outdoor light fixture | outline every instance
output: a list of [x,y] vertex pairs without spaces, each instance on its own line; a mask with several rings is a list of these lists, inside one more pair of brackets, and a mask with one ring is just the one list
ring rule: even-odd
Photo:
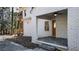
[[55,13],[54,16],[57,16],[59,14]]

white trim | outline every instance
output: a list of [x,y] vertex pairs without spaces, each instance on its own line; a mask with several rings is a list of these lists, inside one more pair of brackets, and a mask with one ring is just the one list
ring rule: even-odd
[[42,41],[38,41],[36,42],[43,43],[53,46],[63,49],[67,50],[69,48],[67,47],[55,44]]

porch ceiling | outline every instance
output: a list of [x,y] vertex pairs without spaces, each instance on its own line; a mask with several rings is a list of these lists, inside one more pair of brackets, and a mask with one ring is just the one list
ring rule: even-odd
[[38,16],[37,17],[37,18],[44,19],[51,20],[52,17],[53,19],[54,15],[54,14],[58,14],[59,15],[63,14],[67,14],[67,9],[59,11],[46,14],[45,14]]

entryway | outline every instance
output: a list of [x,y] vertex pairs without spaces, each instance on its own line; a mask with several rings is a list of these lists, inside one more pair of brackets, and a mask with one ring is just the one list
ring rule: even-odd
[[38,42],[40,42],[42,45],[42,43],[47,44],[53,46],[57,48],[62,48],[67,50],[68,48],[67,35],[67,9],[63,9],[65,10],[55,11],[57,12],[53,12],[46,14],[42,14],[44,15],[37,16],[37,28]]

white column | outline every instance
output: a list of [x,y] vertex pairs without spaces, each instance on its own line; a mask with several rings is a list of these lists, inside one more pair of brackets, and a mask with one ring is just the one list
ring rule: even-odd
[[36,16],[32,15],[32,41],[33,43],[37,43],[37,37],[38,39],[37,32],[37,26],[36,19],[37,21]]
[[79,50],[79,8],[75,8],[77,7],[73,8],[68,8],[68,46],[69,50]]

